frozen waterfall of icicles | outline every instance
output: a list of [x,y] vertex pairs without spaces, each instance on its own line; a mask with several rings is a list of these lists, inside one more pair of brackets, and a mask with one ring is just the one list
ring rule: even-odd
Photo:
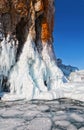
[[[29,35],[25,43],[21,54],[18,61],[16,62],[15,63],[15,58],[17,50],[15,46],[14,48],[14,41],[11,41],[11,42],[7,44],[6,42],[8,42],[8,37],[6,40],[4,39],[1,44],[2,46],[1,56],[1,60],[5,59],[3,63],[3,61],[0,62],[1,68],[1,70],[4,72],[1,75],[8,77],[8,82],[10,85],[10,94],[4,95],[3,98],[8,97],[8,98],[11,97],[15,99],[16,96],[17,100],[19,98],[31,100],[32,99],[49,99],[58,98],[63,94],[58,93],[58,91],[57,89],[62,83],[63,74],[62,73],[55,64],[53,61],[51,64],[49,57],[45,48],[47,47],[44,47],[43,51],[45,51],[45,56],[44,60],[39,54],[36,47],[34,42],[32,40],[31,36]],[[57,80],[59,79],[57,78],[60,74],[61,80]],[[48,63],[46,63],[46,60],[48,61]],[[57,91],[54,90],[56,89]],[[11,68],[12,66],[12,70]],[[14,94],[14,98],[13,96]]]
[[[1,79],[3,76],[3,75],[8,78],[8,84],[10,84],[10,92],[6,94],[3,95],[2,100],[10,100],[25,99],[29,100],[34,99],[41,99],[50,100],[58,98],[67,97],[71,98],[71,96],[75,99],[77,99],[82,100],[84,100],[83,96],[84,88],[81,84],[81,86],[79,89],[79,86],[77,90],[77,86],[76,84],[72,85],[74,84],[65,83],[66,80],[63,74],[59,68],[57,66],[55,62],[52,58],[53,57],[51,49],[48,46],[48,44],[45,44],[43,47],[42,55],[39,55],[39,54],[35,45],[35,44],[32,39],[31,35],[28,35],[27,39],[24,45],[21,53],[19,58],[17,62],[16,62],[15,58],[16,59],[17,46],[15,46],[19,43],[16,44],[12,39],[9,43],[9,37],[8,37],[1,42],[0,59],[0,73]],[[82,94],[80,98],[80,99],[77,95],[78,90],[81,92],[82,90]],[[0,79],[0,88],[2,85],[2,81],[4,80]]]
[[16,51],[17,51],[16,47],[17,43],[12,39],[11,40],[9,35],[8,34],[7,38],[3,38],[2,42],[0,44],[0,91],[4,91],[2,90],[6,88],[3,88],[7,85],[5,84],[7,81],[7,79],[9,75],[10,71],[14,65],[15,63]]

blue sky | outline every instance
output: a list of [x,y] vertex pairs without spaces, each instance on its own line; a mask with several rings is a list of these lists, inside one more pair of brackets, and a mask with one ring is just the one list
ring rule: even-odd
[[64,64],[69,65],[76,66],[80,69],[84,69],[84,0],[55,0],[55,6],[56,10],[55,14],[55,18],[54,33],[53,32],[54,38],[54,45],[55,53],[57,58],[61,58],[62,59]]

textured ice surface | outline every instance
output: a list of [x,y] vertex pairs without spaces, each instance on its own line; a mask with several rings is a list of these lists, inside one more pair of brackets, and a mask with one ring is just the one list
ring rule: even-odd
[[0,130],[84,130],[84,102],[76,101],[77,100],[63,99],[57,99],[59,100],[47,101],[42,100],[24,101],[6,102],[0,102]]

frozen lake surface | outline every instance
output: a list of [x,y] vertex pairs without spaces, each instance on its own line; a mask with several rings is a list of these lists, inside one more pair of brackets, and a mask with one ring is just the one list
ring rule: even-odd
[[78,101],[79,100],[63,99],[55,99],[57,100],[48,101],[40,100],[26,101],[24,100],[20,101],[16,101],[10,102],[0,101],[0,130],[84,130],[84,102]]

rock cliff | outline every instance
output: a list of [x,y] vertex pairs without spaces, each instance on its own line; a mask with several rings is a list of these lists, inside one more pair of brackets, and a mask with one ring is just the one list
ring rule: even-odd
[[[27,37],[30,32],[34,40],[37,46],[38,46],[38,42],[40,41],[40,43],[44,44],[48,42],[50,44],[52,44],[52,36],[54,21],[54,1],[52,0],[19,0],[1,0],[0,3],[0,21],[2,30],[2,34],[3,32],[6,38],[8,34],[12,35],[12,37],[16,37],[19,42],[20,46],[23,46],[20,44],[23,44],[26,40]],[[38,48],[39,50],[39,47]]]
[[15,94],[14,99],[17,95],[18,98],[25,98],[29,100],[34,99],[48,99],[50,100],[58,97],[62,97],[62,93],[60,92],[58,93],[60,86],[62,86],[63,82],[66,82],[66,78],[64,76],[62,72],[58,67],[56,63],[56,60],[53,49],[53,35],[52,37],[54,22],[54,14],[55,10],[54,5],[54,0],[5,0],[1,0],[0,3],[0,91],[9,91],[11,96],[11,94]]

